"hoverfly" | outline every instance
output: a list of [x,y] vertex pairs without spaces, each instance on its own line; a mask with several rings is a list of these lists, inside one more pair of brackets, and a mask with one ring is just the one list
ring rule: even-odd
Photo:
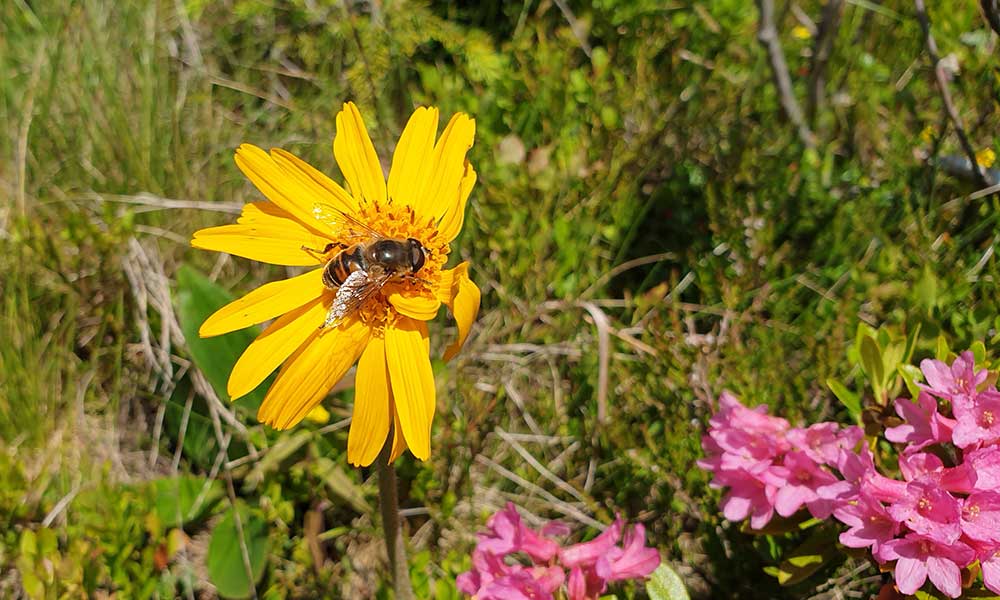
[[303,247],[304,250],[325,255],[338,246],[341,250],[327,262],[322,273],[322,280],[325,287],[336,291],[336,295],[325,320],[319,328],[337,327],[393,279],[412,278],[424,265],[428,251],[416,238],[391,238],[361,222],[357,219],[328,204],[318,203],[313,206],[313,216],[323,224],[343,230],[341,237],[347,240],[357,240],[352,243],[336,242],[328,244],[322,251]]

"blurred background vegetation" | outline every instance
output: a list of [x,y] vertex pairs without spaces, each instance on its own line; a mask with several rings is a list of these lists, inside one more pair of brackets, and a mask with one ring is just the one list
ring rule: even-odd
[[[414,105],[473,114],[479,135],[470,155],[480,175],[456,251],[484,292],[481,316],[465,352],[447,367],[436,362],[439,403],[430,462],[399,461],[414,581],[420,597],[451,598],[484,517],[511,499],[539,518],[563,518],[583,540],[619,511],[646,524],[652,542],[679,571],[695,597],[820,597],[877,589],[877,571],[860,560],[830,566],[806,582],[783,587],[761,572],[797,542],[793,536],[751,537],[721,519],[707,476],[695,468],[702,428],[720,391],[728,387],[750,404],[765,403],[794,421],[847,418],[824,381],[861,379],[846,355],[859,323],[921,333],[916,358],[931,354],[938,334],[959,349],[997,335],[1000,307],[996,195],[981,194],[945,109],[914,6],[906,2],[778,0],[773,19],[802,123],[791,122],[774,83],[772,60],[757,38],[762,13],[746,0],[449,2],[290,0],[50,1],[14,0],[0,4],[0,391],[0,596],[7,598],[387,597],[374,482],[344,458],[351,390],[335,392],[311,421],[281,435],[254,422],[255,397],[228,403],[225,374],[253,331],[204,342],[193,334],[202,317],[230,298],[288,273],[279,268],[194,250],[187,243],[194,229],[231,221],[242,203],[261,198],[232,163],[240,142],[287,148],[337,177],[331,150],[335,113],[346,99],[358,102],[384,160]],[[943,0],[930,6],[929,21],[957,112],[982,166],[999,150],[997,39],[976,2]],[[439,357],[453,326],[442,315],[431,350]]]

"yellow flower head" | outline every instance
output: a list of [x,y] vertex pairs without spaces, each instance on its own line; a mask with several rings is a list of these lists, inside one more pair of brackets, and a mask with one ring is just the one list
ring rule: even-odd
[[982,149],[975,154],[976,161],[978,165],[984,168],[988,168],[992,167],[996,159],[996,154],[992,148],[987,147]]
[[803,40],[807,40],[812,37],[812,33],[810,29],[802,25],[796,25],[792,30],[792,34],[796,39]]
[[[354,412],[348,438],[348,460],[355,465],[370,465],[378,455],[393,427],[392,460],[408,447],[416,458],[426,460],[430,454],[430,430],[436,402],[426,323],[446,304],[456,319],[459,336],[444,354],[449,360],[463,345],[480,306],[480,291],[468,276],[468,263],[444,270],[451,243],[461,230],[466,203],[477,176],[466,155],[474,140],[475,122],[465,114],[455,114],[437,139],[438,109],[421,107],[415,111],[398,140],[387,182],[357,106],[347,102],[337,117],[333,153],[347,181],[347,190],[295,156],[281,149],[264,150],[244,143],[236,152],[236,164],[270,202],[247,203],[237,223],[196,231],[191,245],[273,264],[317,267],[301,275],[264,285],[216,312],[198,330],[206,338],[275,319],[246,350],[234,367],[227,386],[233,400],[253,391],[277,366],[284,364],[259,409],[258,420],[282,430],[293,426],[309,414],[357,360]],[[323,276],[334,261],[366,276],[377,267],[344,260],[343,253],[369,247],[360,234],[373,231],[388,239],[418,241],[424,260],[412,263],[416,271],[382,271],[376,286],[372,281],[346,312],[333,308],[341,283]]]

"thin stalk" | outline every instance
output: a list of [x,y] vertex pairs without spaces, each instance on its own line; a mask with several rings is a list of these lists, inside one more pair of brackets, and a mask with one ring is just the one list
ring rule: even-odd
[[377,461],[380,507],[387,551],[392,578],[392,583],[396,600],[415,600],[409,574],[404,541],[400,525],[396,476],[394,466],[389,462],[392,446],[393,434],[391,430]]

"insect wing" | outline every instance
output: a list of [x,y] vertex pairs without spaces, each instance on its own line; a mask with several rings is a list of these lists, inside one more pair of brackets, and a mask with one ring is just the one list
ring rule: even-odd
[[336,230],[342,238],[358,241],[376,241],[382,239],[387,239],[387,236],[365,224],[354,217],[329,204],[323,203],[315,203],[312,208],[312,213],[316,220]]
[[391,273],[382,273],[374,276],[363,270],[356,270],[350,274],[343,284],[339,287],[333,303],[324,322],[324,327],[337,327],[348,317],[360,308],[367,300],[381,289],[391,276]]

